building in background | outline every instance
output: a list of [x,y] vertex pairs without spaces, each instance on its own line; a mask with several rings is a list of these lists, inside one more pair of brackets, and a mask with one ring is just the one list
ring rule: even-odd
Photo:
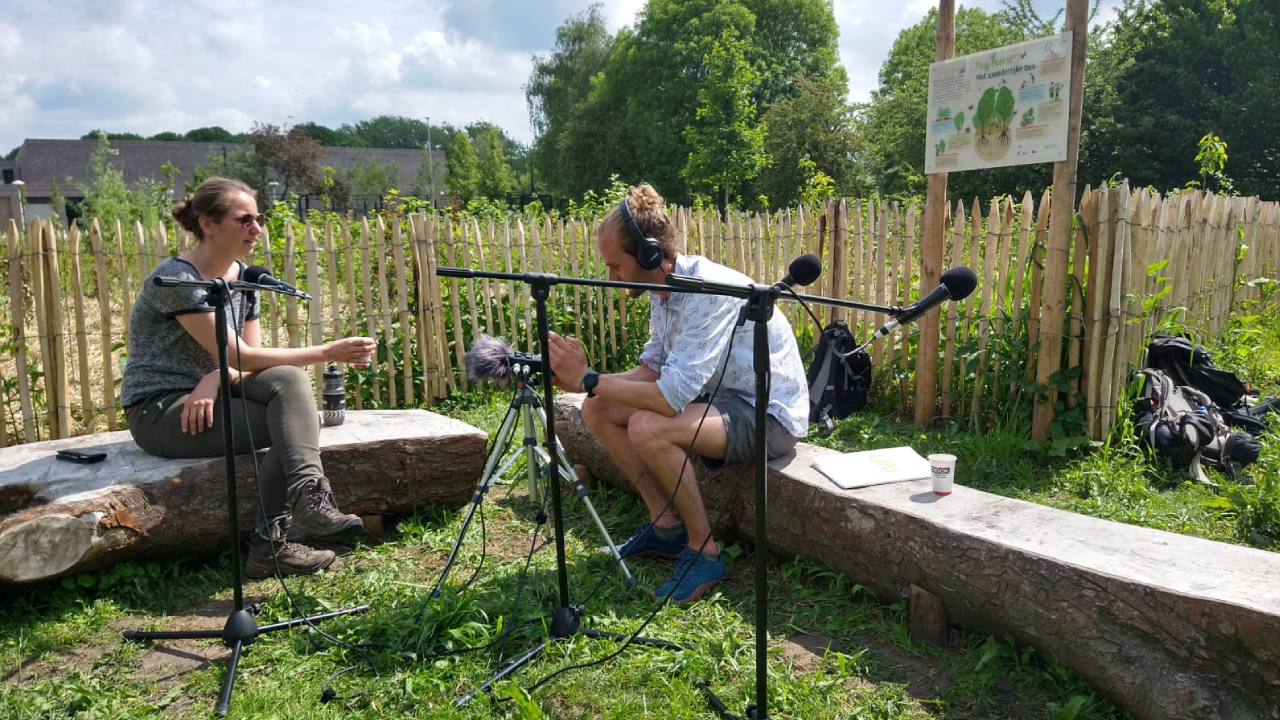
[[[0,227],[7,226],[9,218],[18,219],[21,211],[16,198],[23,193],[26,198],[25,217],[47,218],[52,214],[53,184],[71,207],[84,198],[81,186],[88,184],[90,158],[98,143],[96,139],[72,140],[49,140],[35,139],[23,141],[13,161],[0,160]],[[194,170],[208,161],[211,156],[224,158],[247,148],[241,144],[156,141],[112,140],[111,147],[117,151],[110,161],[122,171],[126,184],[133,190],[141,179],[164,180],[162,167],[167,164],[177,169],[174,179],[175,194],[192,179]],[[382,163],[397,163],[399,175],[399,190],[410,195],[424,158],[424,149],[406,149],[326,147],[320,153],[319,165],[345,169],[353,168],[364,159],[372,157]],[[433,168],[438,188],[443,189],[445,158],[443,151],[432,150]],[[304,196],[300,202],[302,209],[319,206],[319,202]]]

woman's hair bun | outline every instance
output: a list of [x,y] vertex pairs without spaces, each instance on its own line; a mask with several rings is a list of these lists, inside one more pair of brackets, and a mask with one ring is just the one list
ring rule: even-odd
[[179,225],[185,230],[190,233],[199,235],[199,215],[195,211],[193,207],[193,194],[187,194],[185,197],[174,202],[172,206],[172,215]]

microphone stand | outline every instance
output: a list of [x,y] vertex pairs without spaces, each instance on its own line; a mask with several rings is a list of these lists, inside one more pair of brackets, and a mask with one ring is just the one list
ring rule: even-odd
[[[583,606],[570,604],[565,547],[561,488],[561,464],[555,460],[558,456],[555,428],[555,413],[551,372],[542,372],[541,379],[547,420],[545,424],[544,441],[547,453],[552,459],[549,465],[559,597],[560,605],[553,611],[548,638],[513,661],[476,689],[454,702],[459,707],[467,705],[479,694],[490,690],[493,684],[522,668],[548,648],[551,642],[570,638],[580,633],[593,638],[625,639],[627,635],[583,628],[582,616]],[[478,271],[461,268],[443,266],[437,268],[436,274],[441,277],[482,278],[514,280],[528,284],[535,302],[537,331],[542,357],[549,357],[549,326],[546,302],[553,284],[570,284],[670,291],[669,286],[566,278],[544,273],[520,274]],[[673,650],[689,649],[687,645],[646,637],[634,637],[633,643]]]
[[228,524],[231,543],[231,562],[234,604],[222,630],[208,630],[143,632],[131,630],[123,632],[123,639],[131,640],[220,639],[232,650],[216,709],[220,716],[228,715],[230,699],[242,650],[255,642],[260,634],[294,627],[340,616],[369,611],[369,605],[285,621],[259,627],[253,617],[260,608],[257,603],[246,609],[243,598],[240,540],[238,517],[228,351],[227,310],[233,290],[275,291],[270,287],[239,281],[228,282],[220,278],[211,281],[156,277],[152,280],[156,285],[168,287],[182,286],[208,288],[208,294],[205,303],[215,308],[216,336],[221,387],[224,457],[227,488]]
[[[709,282],[698,277],[668,274],[666,290],[721,295],[746,299],[742,320],[754,321],[753,346],[753,363],[756,379],[754,457],[755,483],[755,532],[756,558],[755,577],[756,613],[756,702],[746,707],[746,719],[751,720],[767,720],[768,666],[767,501],[767,411],[770,393],[768,379],[771,372],[767,322],[772,318],[777,301],[784,291],[784,286],[752,284],[739,285]],[[880,306],[797,294],[786,288],[794,297],[825,304],[884,313],[897,317],[905,312],[905,308]],[[700,685],[714,710],[726,720],[739,720],[704,680]]]

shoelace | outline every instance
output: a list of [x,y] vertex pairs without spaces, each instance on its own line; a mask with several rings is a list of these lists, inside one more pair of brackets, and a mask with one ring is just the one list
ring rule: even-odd
[[317,490],[312,493],[306,506],[308,511],[323,511],[332,514],[338,514],[336,507],[336,500],[331,491]]
[[674,578],[680,578],[685,574],[685,570],[697,559],[698,553],[695,549],[685,547],[679,554],[674,565],[672,576]]

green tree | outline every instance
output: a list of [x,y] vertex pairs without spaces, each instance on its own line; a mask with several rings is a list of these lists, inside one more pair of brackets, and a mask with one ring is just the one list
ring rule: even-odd
[[737,38],[732,30],[726,28],[705,59],[707,75],[703,88],[699,92],[695,121],[684,129],[684,138],[691,148],[683,174],[690,184],[722,191],[722,208],[729,206],[731,190],[754,178],[770,160],[764,152],[765,126],[756,124],[756,109],[751,100],[752,93],[760,78],[744,56],[745,43]]
[[446,186],[455,205],[464,205],[476,196],[479,180],[479,162],[466,132],[460,131],[455,134],[446,157]]
[[595,149],[569,146],[567,152],[561,152],[561,142],[571,142],[576,136],[568,135],[570,126],[582,113],[590,98],[592,82],[607,66],[613,46],[613,37],[608,33],[600,4],[594,4],[584,11],[567,19],[556,31],[556,46],[550,54],[533,56],[533,72],[524,88],[532,126],[536,136],[532,150],[532,157],[544,186],[557,194],[578,196],[595,185],[584,186],[582,178],[571,171],[573,154],[594,155]]
[[210,126],[191,130],[184,134],[184,139],[189,142],[224,143],[236,143],[240,142],[242,138],[233,134],[226,130],[218,126]]
[[184,139],[182,135],[178,133],[169,131],[158,133],[148,138],[153,141],[165,141],[170,142],[181,141]]
[[138,220],[151,227],[158,221],[168,218],[168,194],[175,169],[165,165],[165,179],[161,181],[146,179],[140,180],[136,191],[129,189],[125,182],[123,172],[112,160],[119,152],[113,148],[105,134],[100,134],[90,157],[88,169],[88,183],[77,186],[84,198],[75,212],[85,223],[96,217],[104,228],[111,227],[118,220],[128,225]]
[[382,115],[373,118],[342,125],[338,132],[354,138],[352,146],[382,148],[425,148],[428,143],[428,127],[425,121],[402,116]]
[[506,159],[506,146],[503,135],[496,126],[490,125],[481,131],[475,142],[474,149],[476,160],[476,191],[478,195],[492,199],[501,199],[515,188],[515,177],[511,168]]
[[[1120,172],[1133,183],[1170,191],[1200,177],[1200,165],[1195,159],[1200,138],[1214,132],[1232,148],[1232,180],[1237,193],[1280,198],[1280,94],[1280,54],[1270,50],[1280,46],[1280,6],[1273,0],[1127,0],[1109,27],[1105,46],[1091,56],[1097,72],[1087,76],[1081,172],[1102,180]],[[1100,88],[1091,88],[1088,80],[1101,77]]]
[[351,182],[351,194],[355,197],[369,201],[371,205],[378,199],[384,197],[389,191],[398,187],[400,179],[400,164],[394,161],[383,162],[375,154],[365,153],[359,157],[354,165],[350,168],[349,175]]
[[144,140],[145,138],[139,134],[127,132],[120,132],[110,133],[100,130],[94,129],[84,135],[79,139],[88,139],[105,138],[109,140]]
[[441,170],[432,167],[433,159],[432,153],[424,149],[422,153],[422,158],[413,182],[412,193],[418,198],[430,201],[434,204],[438,190],[442,185],[443,174]]
[[345,147],[358,146],[359,140],[341,129],[336,130],[314,122],[305,122],[292,126],[296,129],[304,133],[309,137],[319,142],[323,147]]
[[836,28],[830,4],[824,0],[649,0],[639,15],[635,28],[618,31],[606,70],[593,78],[589,98],[555,142],[565,173],[584,173],[575,185],[605,188],[610,174],[649,180],[669,199],[680,203],[690,198],[684,172],[691,149],[683,130],[697,122],[698,98],[709,73],[703,62],[726,29],[745,42],[742,51],[745,60],[761,78],[753,89],[751,100],[757,112],[778,100],[796,95],[795,77],[844,77],[837,63]]
[[[760,174],[751,195],[766,195],[773,206],[793,205],[812,176],[819,172],[831,182],[836,193],[862,195],[869,189],[857,173],[858,158],[866,154],[865,143],[855,132],[854,108],[846,101],[847,90],[844,82],[838,79],[797,78],[797,97],[779,100],[770,106],[760,119],[768,129],[764,149],[772,161]],[[805,171],[805,162],[814,167],[812,171]]]

